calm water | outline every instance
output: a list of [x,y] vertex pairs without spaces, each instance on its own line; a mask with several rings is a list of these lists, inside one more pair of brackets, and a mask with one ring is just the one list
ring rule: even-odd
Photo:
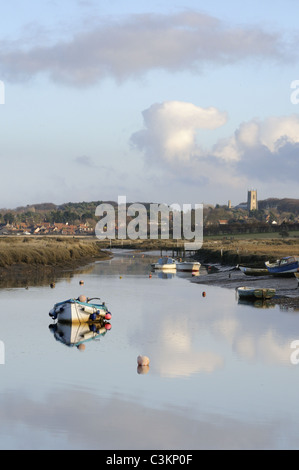
[[[238,303],[233,289],[197,284],[176,275],[149,277],[150,257],[128,253],[109,261],[95,263],[82,271],[58,280],[54,289],[48,285],[21,287],[1,287],[0,292],[1,305],[0,318],[1,329],[0,339],[5,348],[4,364],[0,364],[0,449],[270,449],[299,449],[299,414],[298,405],[299,365],[292,365],[290,343],[299,338],[299,312],[282,310],[278,307],[264,309]],[[55,303],[81,294],[104,299],[112,312],[111,331],[86,343],[84,352],[57,341],[49,326],[53,323],[47,313]],[[141,374],[137,372],[137,357],[140,353],[150,357],[149,373]],[[84,286],[79,285],[79,279],[84,279]]]

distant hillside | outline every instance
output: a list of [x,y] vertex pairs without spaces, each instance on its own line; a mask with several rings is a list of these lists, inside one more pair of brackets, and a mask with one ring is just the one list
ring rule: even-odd
[[294,199],[286,198],[282,199],[274,198],[270,198],[262,201],[258,201],[258,203],[259,209],[264,210],[271,209],[275,209],[279,212],[290,212],[298,216],[299,212],[299,199]]

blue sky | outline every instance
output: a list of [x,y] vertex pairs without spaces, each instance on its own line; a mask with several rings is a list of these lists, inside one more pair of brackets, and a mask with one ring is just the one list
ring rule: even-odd
[[12,0],[1,5],[0,28],[0,79],[5,88],[5,103],[0,105],[1,207],[9,208],[42,202],[64,203],[69,201],[114,200],[124,194],[130,202],[140,201],[174,203],[226,203],[230,199],[233,205],[245,200],[248,189],[256,188],[260,199],[271,197],[298,197],[299,151],[299,106],[291,102],[291,83],[299,78],[298,58],[299,52],[298,4],[295,0],[225,1],[120,1],[66,0],[62,2],[41,0]]

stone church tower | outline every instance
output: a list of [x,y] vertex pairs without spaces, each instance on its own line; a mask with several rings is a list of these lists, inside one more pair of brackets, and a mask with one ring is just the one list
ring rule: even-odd
[[257,190],[252,190],[248,191],[247,207],[248,211],[257,210],[258,208],[257,194]]

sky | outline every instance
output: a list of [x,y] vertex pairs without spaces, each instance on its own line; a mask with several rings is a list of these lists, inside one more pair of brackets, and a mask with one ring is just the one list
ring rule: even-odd
[[229,199],[233,205],[246,201],[248,189],[257,189],[259,200],[274,197],[298,198],[299,152],[299,3],[295,0],[209,0],[154,1],[134,0],[66,0],[62,2],[42,0],[12,0],[1,4],[0,25],[0,147],[1,177],[0,208],[11,208],[46,202],[56,203],[105,200],[117,201],[119,196],[125,196],[129,202],[157,202],[169,204],[227,204]]

